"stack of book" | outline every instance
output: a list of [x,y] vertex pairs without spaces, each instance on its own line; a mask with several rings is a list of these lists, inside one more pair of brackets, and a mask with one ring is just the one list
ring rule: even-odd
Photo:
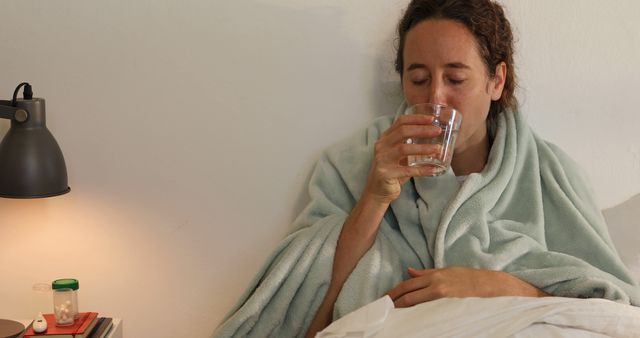
[[54,314],[43,314],[43,316],[47,322],[47,331],[40,333],[36,333],[33,329],[32,325],[28,326],[24,334],[25,338],[37,337],[48,338],[104,338],[109,332],[113,326],[112,318],[102,317],[98,317],[98,312],[82,312],[73,325],[65,326],[56,326]]

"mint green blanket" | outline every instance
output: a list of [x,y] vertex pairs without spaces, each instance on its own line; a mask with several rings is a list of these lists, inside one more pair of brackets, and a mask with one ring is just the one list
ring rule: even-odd
[[[440,177],[416,178],[403,185],[402,193],[386,213],[374,245],[361,260],[345,284],[335,306],[334,318],[338,318],[380,297],[402,280],[408,278],[407,267],[434,268],[461,266],[507,271],[555,296],[605,298],[638,306],[640,302],[640,289],[619,258],[609,236],[605,222],[589,190],[583,173],[561,150],[536,136],[519,114],[507,112],[499,118],[499,125],[486,168],[481,173],[469,175],[461,186],[451,171]],[[373,145],[383,131],[392,124],[393,116],[376,119],[371,127],[327,151],[316,167],[309,186],[311,201],[295,222],[295,231],[282,242],[260,271],[238,303],[214,333],[214,337],[290,337],[304,335],[328,287],[335,247],[343,223],[364,189],[373,155]]]

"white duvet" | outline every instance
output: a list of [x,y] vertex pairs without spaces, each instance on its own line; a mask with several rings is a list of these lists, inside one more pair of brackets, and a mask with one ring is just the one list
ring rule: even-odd
[[552,297],[538,298],[514,297],[482,298],[446,298],[421,304],[409,308],[395,309],[389,296],[385,296],[337,320],[324,330],[317,334],[316,338],[369,337],[381,338],[386,337],[400,338],[405,337],[537,337],[640,337],[640,308],[601,299],[583,299]]

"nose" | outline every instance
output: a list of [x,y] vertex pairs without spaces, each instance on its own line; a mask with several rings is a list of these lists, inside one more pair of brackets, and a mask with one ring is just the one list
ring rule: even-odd
[[432,81],[431,85],[427,88],[428,94],[427,92],[428,98],[428,102],[432,103],[445,105],[447,104],[445,96],[445,89],[441,81]]

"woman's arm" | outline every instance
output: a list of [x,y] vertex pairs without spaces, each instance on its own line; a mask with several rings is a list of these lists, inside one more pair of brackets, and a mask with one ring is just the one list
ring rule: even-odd
[[370,196],[364,196],[357,204],[343,226],[341,233],[338,240],[333,263],[332,275],[329,288],[322,303],[307,332],[307,337],[312,337],[331,323],[332,319],[334,303],[335,303],[344,283],[359,261],[374,243],[380,223],[385,212],[388,207],[387,203],[377,201]]
[[406,162],[407,155],[428,155],[438,152],[437,146],[431,145],[414,145],[405,143],[406,138],[434,137],[441,133],[441,129],[432,125],[432,117],[424,115],[408,115],[399,117],[395,123],[387,130],[383,134],[376,143],[374,153],[374,159],[365,190],[358,202],[343,225],[337,244],[333,264],[330,286],[307,332],[306,337],[312,337],[331,323],[334,304],[338,297],[343,285],[360,260],[373,244],[383,217],[390,204],[400,195],[401,185],[407,182],[412,176],[423,176],[432,174],[433,169],[429,167],[407,167]]
[[400,283],[388,293],[394,303],[395,307],[406,307],[441,298],[450,297],[460,298],[465,297],[488,297],[511,296],[538,297],[550,296],[548,294],[532,285],[506,272],[457,267],[450,268],[418,270],[409,268],[408,272],[411,278]]

